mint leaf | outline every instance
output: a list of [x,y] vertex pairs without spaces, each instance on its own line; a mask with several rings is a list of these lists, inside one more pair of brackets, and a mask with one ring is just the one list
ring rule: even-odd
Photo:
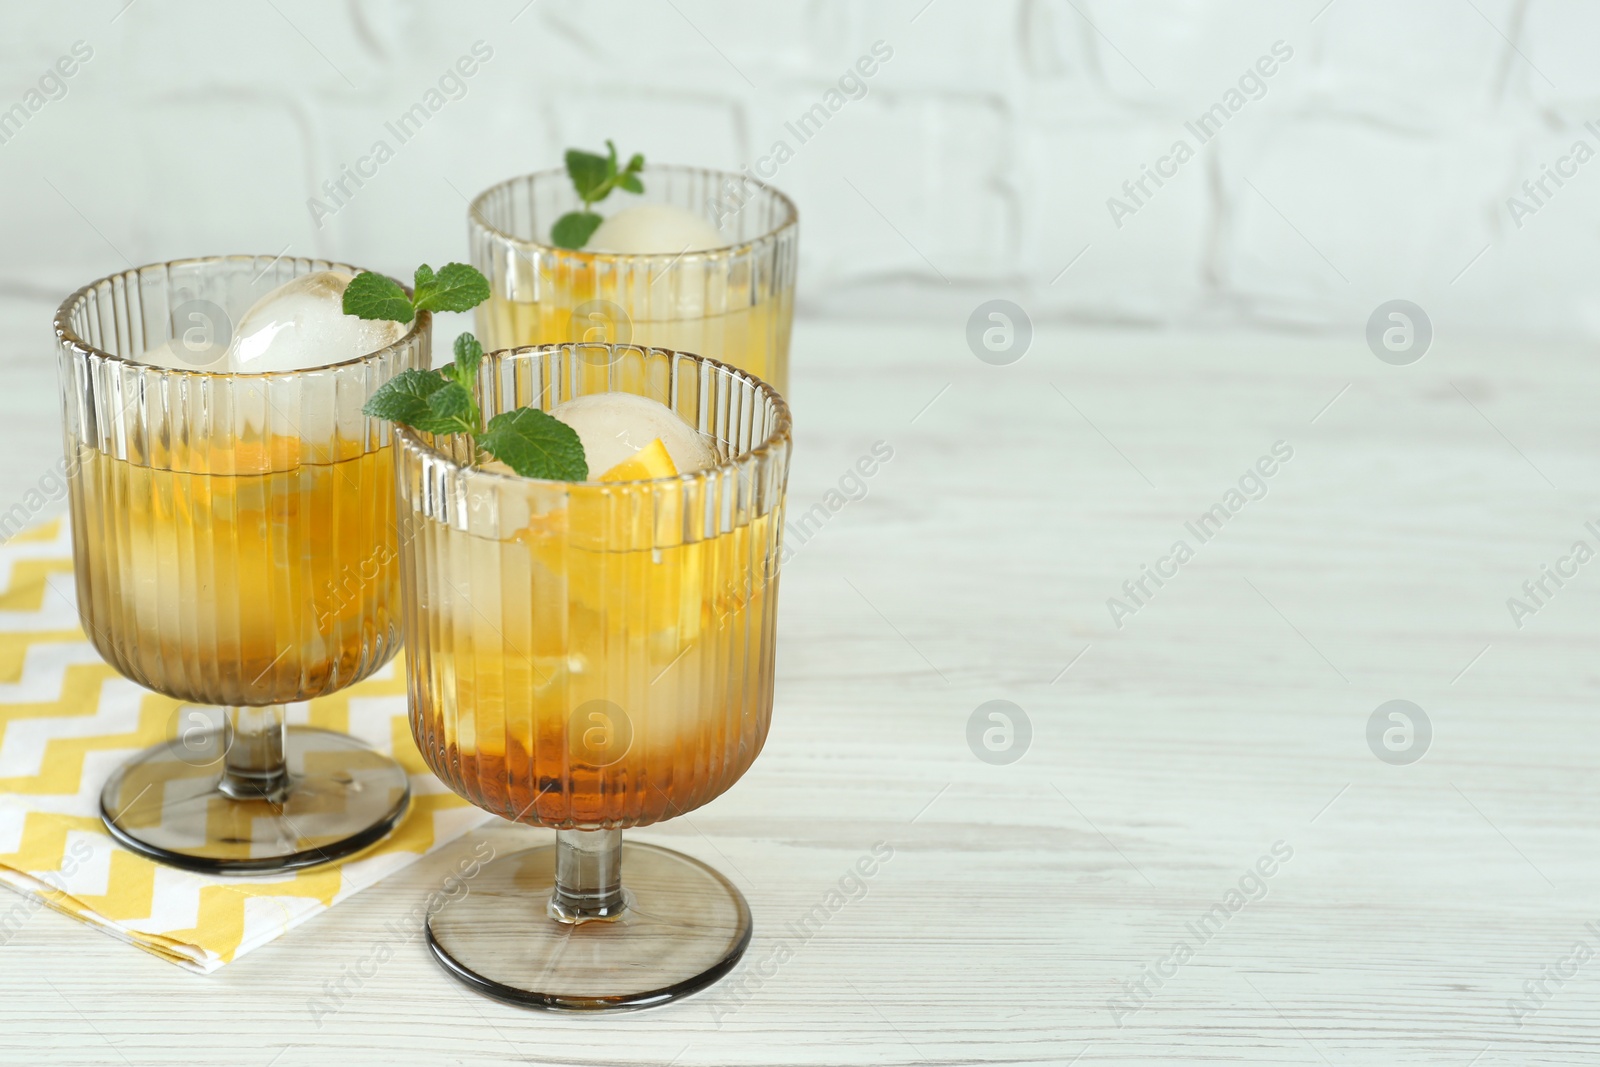
[[369,271],[356,274],[343,293],[342,307],[343,313],[369,320],[386,320],[408,323],[414,318],[413,303],[400,285],[389,277]]
[[433,284],[435,275],[432,269],[426,264],[422,264],[415,270],[413,293],[418,294],[423,292],[425,288]]
[[415,428],[438,434],[445,433],[477,433],[476,407],[470,392],[458,382],[449,382],[430,394],[426,401],[427,411],[424,421],[413,424]]
[[472,333],[464,332],[458,336],[453,346],[454,358],[454,380],[470,389],[476,378],[477,371],[483,357],[483,350],[481,345]]
[[642,184],[639,180],[631,171],[620,176],[617,180],[616,184],[621,188],[629,192],[638,194],[643,192],[644,188]]
[[533,408],[521,408],[494,416],[485,432],[477,436],[477,444],[495,458],[505,463],[522,477],[583,482],[588,476],[588,467],[581,442],[572,428],[544,411]]
[[476,269],[466,264],[450,263],[441,268],[437,275],[425,264],[417,269],[414,304],[417,310],[463,312],[471,309],[489,298],[490,288],[487,279]]
[[570,148],[565,155],[566,166],[576,191],[586,206],[598,198],[595,194],[606,181],[608,177],[608,158],[599,155]]
[[645,158],[642,153],[635,153],[630,159],[626,169],[627,173],[635,174],[642,170],[645,163]]
[[570,249],[580,249],[586,244],[603,220],[601,216],[592,212],[569,212],[558,219],[552,227],[551,232],[552,243],[559,247]]
[[421,428],[418,420],[426,420],[430,414],[429,397],[447,384],[437,371],[409,369],[400,373],[374,392],[362,409],[367,416]]

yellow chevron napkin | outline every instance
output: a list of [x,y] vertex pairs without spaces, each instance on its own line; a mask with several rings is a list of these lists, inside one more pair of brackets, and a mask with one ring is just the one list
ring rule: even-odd
[[100,825],[98,793],[113,769],[132,754],[162,740],[171,714],[180,702],[142,689],[103,663],[78,626],[69,528],[64,518],[41,525],[0,544],[0,880],[23,894],[17,901],[0,900],[0,946],[13,937],[41,907],[49,906],[192,971],[207,973],[291,929],[465,832],[486,818],[429,774],[410,737],[403,670],[398,658],[371,678],[329,697],[290,707],[288,720],[347,732],[397,759],[411,774],[412,808],[390,837],[350,859],[313,870],[250,878],[203,875],[160,865],[118,846]]

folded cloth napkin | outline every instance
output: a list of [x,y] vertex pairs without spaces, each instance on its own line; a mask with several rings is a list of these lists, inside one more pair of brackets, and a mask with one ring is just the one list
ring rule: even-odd
[[173,712],[181,702],[144,690],[103,663],[78,626],[69,526],[64,518],[22,532],[0,546],[0,880],[22,894],[22,900],[0,903],[0,945],[11,938],[42,907],[48,906],[190,970],[205,974],[273,939],[463,833],[487,817],[445,788],[426,768],[410,737],[403,670],[398,659],[365,681],[331,696],[289,707],[289,720],[349,733],[397,759],[411,775],[412,806],[399,826],[385,840],[354,857],[310,870],[250,878],[203,875],[161,865],[118,846],[103,828],[97,811],[100,789],[113,770],[135,752],[163,740]]

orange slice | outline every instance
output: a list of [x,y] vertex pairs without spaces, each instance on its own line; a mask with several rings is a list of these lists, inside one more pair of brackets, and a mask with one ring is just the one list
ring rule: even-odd
[[629,458],[601,474],[598,480],[602,482],[619,482],[647,480],[677,476],[678,471],[662,440],[658,438]]

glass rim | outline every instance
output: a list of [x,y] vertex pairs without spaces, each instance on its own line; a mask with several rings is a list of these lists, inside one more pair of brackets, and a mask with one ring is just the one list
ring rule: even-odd
[[421,432],[400,423],[393,424],[394,436],[402,450],[415,452],[439,462],[468,477],[493,479],[508,485],[568,487],[631,488],[673,484],[685,485],[709,481],[726,473],[736,471],[742,463],[763,461],[792,440],[792,424],[790,410],[784,398],[766,381],[746,371],[714,358],[673,349],[627,343],[589,342],[561,342],[501,349],[483,355],[485,364],[492,360],[497,364],[511,357],[540,356],[564,350],[574,354],[578,348],[602,348],[614,351],[625,350],[690,359],[753,385],[757,394],[771,404],[776,422],[766,437],[751,449],[708,467],[667,477],[610,482],[590,478],[580,482],[526,477],[462,463],[443,450],[423,439]]
[[[89,293],[101,285],[154,268],[165,268],[238,262],[255,262],[267,257],[239,253],[189,257],[149,263],[115,272],[92,281],[72,292],[57,308],[52,323],[58,345],[69,347],[80,359],[95,356],[130,366],[142,372],[166,375],[181,375],[214,380],[245,379],[257,380],[288,379],[309,373],[353,367],[380,360],[415,341],[431,321],[431,313],[425,310],[417,311],[404,334],[391,344],[366,354],[325,364],[285,371],[242,372],[160,367],[99,348],[80,337],[70,326],[70,314],[86,300]],[[345,270],[352,274],[362,273],[365,269],[335,260],[318,260],[313,257],[290,257],[329,264],[327,269]],[[401,282],[401,287],[411,296],[412,289]],[[285,257],[280,254],[267,267]]]
[[484,203],[489,196],[518,182],[567,176],[564,168],[552,168],[520,174],[497,182],[483,190],[470,201],[468,214],[470,222],[497,239],[522,248],[546,251],[555,255],[582,256],[611,261],[643,261],[722,257],[731,256],[737,249],[772,243],[785,233],[797,229],[799,217],[798,208],[789,196],[770,184],[741,172],[679,164],[646,164],[645,172],[660,171],[717,176],[738,180],[746,187],[753,187],[773,196],[785,209],[785,219],[758,236],[724,245],[690,252],[626,253],[570,249],[534,239],[518,237],[486,221],[483,212]]

